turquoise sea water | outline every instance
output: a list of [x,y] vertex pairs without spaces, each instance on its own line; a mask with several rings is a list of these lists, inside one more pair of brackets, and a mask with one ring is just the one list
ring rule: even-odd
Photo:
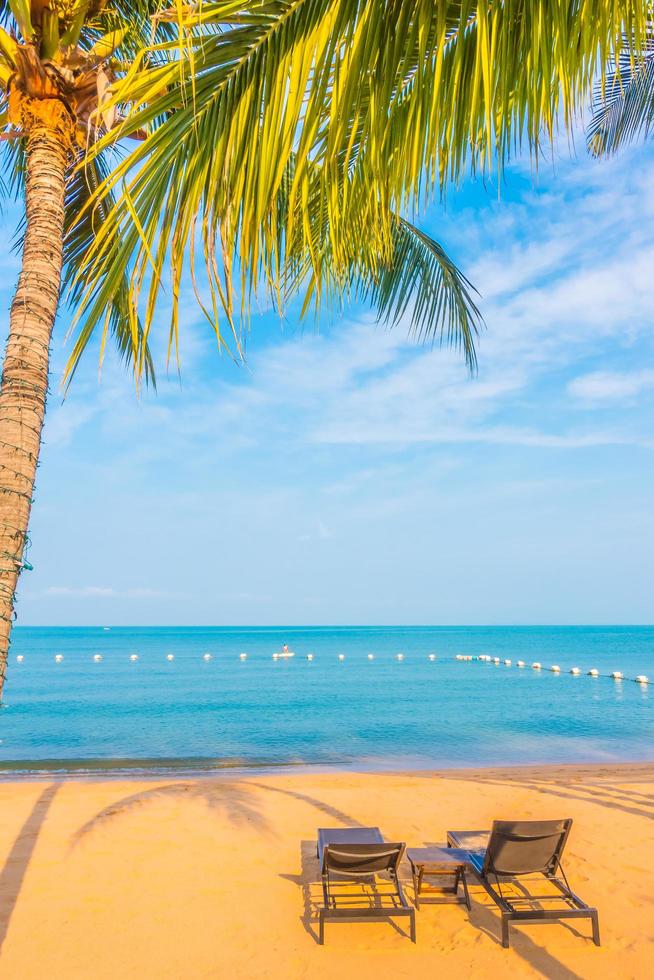
[[[654,680],[654,627],[466,628],[111,628],[94,628],[17,628],[14,632],[4,707],[0,711],[0,765],[17,762],[29,770],[48,760],[100,762],[114,760],[164,760],[171,766],[306,764],[357,765],[372,768],[433,767],[558,762],[654,759],[654,687],[585,676],[591,666],[604,674],[621,669],[627,678],[646,673]],[[512,659],[514,666],[456,661],[455,654],[484,654]],[[517,659],[561,665],[561,675],[514,667]],[[286,642],[296,654],[294,660],[274,662],[272,656]],[[572,665],[583,669],[580,677],[566,673]]]

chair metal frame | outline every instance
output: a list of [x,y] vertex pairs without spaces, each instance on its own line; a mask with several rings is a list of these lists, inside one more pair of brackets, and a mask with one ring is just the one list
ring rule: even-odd
[[[319,911],[319,944],[324,945],[326,921],[340,921],[370,919],[374,920],[409,917],[411,942],[416,943],[415,910],[407,901],[397,872],[405,850],[405,843],[390,843],[382,840],[370,842],[371,828],[352,828],[352,842],[344,840],[343,830],[339,828],[339,842],[329,843],[329,831],[321,831],[318,850],[321,861],[321,873],[324,905]],[[338,894],[338,885],[361,885],[370,884],[375,891],[368,897],[379,899],[380,904],[371,904],[366,907],[357,907],[352,904],[356,895],[360,901],[367,896],[359,888],[353,893]],[[358,842],[357,837],[365,836],[367,831],[368,835],[365,843]],[[379,891],[380,884],[388,885],[388,891]],[[390,907],[382,905],[384,899],[391,901]],[[387,879],[378,883],[380,874]],[[348,903],[339,906],[339,900]]]
[[[599,922],[597,909],[588,905],[572,891],[561,863],[561,858],[571,829],[572,819],[560,821],[494,821],[485,851],[469,851],[469,863],[474,873],[501,912],[501,938],[503,948],[510,948],[509,933],[510,924],[551,922],[566,919],[590,918],[592,925],[592,936],[594,944],[600,946]],[[552,849],[552,853],[544,868],[533,868],[508,871],[497,865],[494,855],[498,844],[507,839],[514,844],[526,843],[549,838],[558,838]],[[531,875],[542,875],[558,892],[545,895],[534,894],[521,885],[521,880]],[[510,898],[502,889],[502,882],[520,884],[524,892],[524,897]],[[461,846],[462,841],[457,832],[448,832],[448,846]],[[563,902],[563,907],[549,909],[535,906],[545,902]],[[523,903],[533,906],[528,909],[523,909],[516,906]],[[529,827],[533,827],[533,836],[529,836]]]

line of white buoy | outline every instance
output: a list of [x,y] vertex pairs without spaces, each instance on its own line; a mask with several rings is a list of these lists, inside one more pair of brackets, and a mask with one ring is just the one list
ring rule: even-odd
[[[475,660],[479,662],[491,663],[498,665],[503,662],[504,666],[512,666],[512,660],[507,658],[501,661],[499,657],[491,657],[490,655],[482,654],[475,657],[466,655],[456,655],[455,659],[459,661],[470,661]],[[640,674],[633,678],[626,678],[623,671],[616,671],[609,672],[608,677],[619,683],[624,680],[632,680],[642,686],[648,685],[651,679],[646,675]],[[598,668],[590,668],[587,672],[587,676],[595,678],[600,676]],[[574,676],[579,676],[581,673],[581,668],[574,666],[569,669],[569,673]],[[561,673],[561,668],[558,664],[554,664],[549,667],[549,671],[556,674]],[[536,661],[531,664],[532,669],[538,671],[542,670],[543,666],[541,662]],[[524,668],[526,665],[525,661],[519,660],[515,662],[518,668]]]
[[[508,658],[502,659],[485,654],[476,655],[456,654],[455,659],[461,662],[468,662],[475,661],[485,663],[491,663],[497,666],[502,664],[507,667],[512,666],[512,660]],[[625,680],[634,682],[642,686],[650,685],[650,678],[644,674],[639,674],[632,678],[626,678],[623,672],[617,670],[610,672],[607,676],[617,682],[621,682]],[[598,668],[591,668],[586,671],[587,676],[597,678],[601,676]],[[582,672],[578,666],[574,666],[569,669],[569,675],[580,676]],[[554,664],[549,667],[549,671],[556,674],[561,674],[561,668],[558,664]],[[531,668],[536,671],[540,671],[544,668],[541,662],[536,661],[531,664]],[[93,662],[98,663],[103,662],[103,655],[97,653],[92,656]],[[273,654],[273,660],[291,658],[289,654]],[[64,654],[55,654],[54,660],[57,664],[64,661]],[[15,659],[17,663],[23,664],[25,660],[24,654],[18,654]],[[517,660],[514,665],[519,668],[524,668],[528,665],[522,660]],[[134,653],[129,656],[130,662],[136,662],[140,659],[138,654]],[[205,653],[202,658],[206,662],[213,660],[213,654]],[[243,652],[239,654],[239,661],[247,661],[248,653]],[[405,658],[404,653],[398,653],[394,658],[401,663]],[[437,658],[436,654],[431,653],[427,655],[429,661],[434,662]],[[165,656],[168,662],[174,661],[175,655],[170,653]],[[346,661],[345,653],[337,655],[340,662]],[[367,661],[373,661],[376,656],[370,652],[367,656]],[[313,661],[314,653],[308,653],[306,657],[307,661]]]

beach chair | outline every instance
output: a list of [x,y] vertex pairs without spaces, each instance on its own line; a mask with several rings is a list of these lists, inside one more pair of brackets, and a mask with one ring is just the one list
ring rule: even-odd
[[321,870],[324,904],[319,911],[319,943],[324,944],[325,921],[332,920],[378,919],[405,916],[409,918],[411,942],[416,942],[415,911],[406,900],[397,874],[406,844],[385,842],[378,828],[321,828],[318,832],[317,852]]
[[[598,911],[585,904],[570,888],[561,861],[572,823],[571,819],[554,821],[494,821],[491,832],[448,831],[448,845],[468,851],[469,864],[487,892],[500,909],[502,921],[502,946],[509,948],[509,923],[536,923],[567,919],[590,918],[592,925],[592,935],[595,945],[600,946]],[[525,880],[529,876],[547,880],[550,887],[547,894],[533,894]]]

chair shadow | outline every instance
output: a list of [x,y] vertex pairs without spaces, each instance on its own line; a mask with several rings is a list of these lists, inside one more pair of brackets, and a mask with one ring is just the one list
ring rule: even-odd
[[[506,951],[508,953],[512,951],[529,963],[531,967],[545,977],[558,980],[585,980],[581,976],[570,969],[543,947],[538,945],[521,929],[517,932],[512,926],[511,933],[511,949]],[[500,928],[499,916],[495,915],[493,908],[482,903],[476,895],[471,891],[471,904],[470,921],[472,925],[494,942],[497,946],[501,947]],[[572,930],[578,937],[582,934]]]
[[[584,980],[544,948],[538,945],[519,926],[517,932],[513,925],[511,931],[511,949],[544,976],[561,980]],[[496,945],[501,947],[501,919],[496,907],[488,896],[475,873],[469,870],[467,877],[471,906],[468,918],[471,925],[489,938]],[[556,923],[557,928],[562,928],[578,939],[592,942],[592,938],[584,934],[567,921],[561,920]],[[423,846],[442,846],[442,843],[426,841]],[[517,882],[518,887],[526,896],[529,892],[521,883]],[[424,902],[425,906],[440,903],[432,902]],[[422,908],[423,902],[423,894],[420,898]]]
[[316,856],[316,840],[302,840],[300,844],[301,870],[299,875],[285,874],[280,874],[280,877],[291,882],[301,888],[303,903],[303,911],[300,919],[305,930],[317,944],[319,941],[319,934],[313,923],[318,923],[318,911],[322,902],[322,888],[319,880],[318,862]]
[[[307,934],[319,945],[318,925],[319,921],[319,911],[323,904],[323,894],[318,861],[316,855],[316,840],[304,840],[300,841],[301,871],[299,875],[287,874],[283,873],[278,876],[302,888],[303,910],[300,920]],[[390,925],[402,938],[409,938],[409,932],[402,929],[395,920],[388,916],[385,909],[380,908],[379,920]],[[377,921],[375,918],[367,921]]]
[[53,783],[45,788],[35,802],[31,811],[17,835],[0,874],[0,894],[5,911],[0,916],[0,953],[7,935],[12,915],[17,904],[28,867],[37,842],[40,830],[50,808],[53,800],[60,787],[59,783]]

